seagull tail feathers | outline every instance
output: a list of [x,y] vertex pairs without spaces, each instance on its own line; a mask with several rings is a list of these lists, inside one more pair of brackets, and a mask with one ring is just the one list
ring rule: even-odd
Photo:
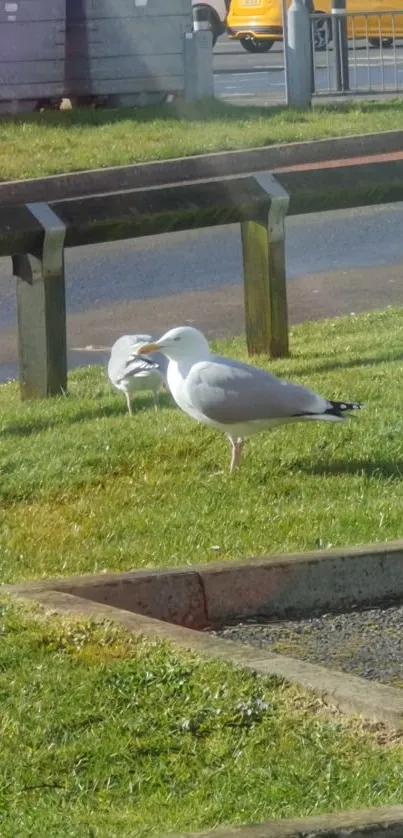
[[320,409],[314,412],[307,412],[295,415],[295,418],[302,420],[317,420],[340,421],[345,421],[351,411],[363,409],[363,405],[359,403],[338,402],[336,401],[327,400],[325,409],[323,409],[323,401]]
[[340,419],[344,419],[346,414],[347,414],[351,411],[363,409],[363,405],[359,403],[353,402],[347,402],[329,401],[330,407],[325,410],[324,414],[330,417],[334,417]]

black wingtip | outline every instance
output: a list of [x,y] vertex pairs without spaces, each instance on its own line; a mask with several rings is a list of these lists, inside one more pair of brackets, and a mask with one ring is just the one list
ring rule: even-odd
[[125,369],[130,368],[133,364],[137,365],[138,370],[144,370],[148,369],[150,370],[154,369],[159,368],[158,363],[152,360],[149,356],[145,355],[137,355],[136,353],[132,353],[129,357],[125,364]]
[[330,415],[341,418],[347,413],[354,410],[358,410],[363,409],[363,405],[359,403],[355,403],[330,401],[330,407],[324,411],[325,414]]

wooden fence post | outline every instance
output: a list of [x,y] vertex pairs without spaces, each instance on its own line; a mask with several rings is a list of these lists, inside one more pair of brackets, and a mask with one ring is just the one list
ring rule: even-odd
[[12,256],[13,272],[17,279],[18,344],[20,389],[22,399],[44,398],[51,395],[59,395],[67,390],[67,353],[64,266],[64,241],[66,228],[48,204],[26,204],[30,212],[40,223],[45,231],[41,254],[22,254]]
[[289,195],[270,173],[259,173],[254,176],[261,187],[267,192],[269,208],[266,212],[262,210],[252,219],[241,223],[242,248],[243,252],[245,317],[247,346],[249,355],[268,354],[272,357],[286,357],[289,353],[285,258],[285,217],[289,204]]

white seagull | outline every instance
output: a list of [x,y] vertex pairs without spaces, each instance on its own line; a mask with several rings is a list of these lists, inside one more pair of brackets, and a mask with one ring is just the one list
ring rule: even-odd
[[211,354],[207,340],[201,332],[191,327],[178,327],[169,331],[156,341],[137,346],[137,353],[162,352],[169,360],[167,375],[168,386],[177,405],[185,412],[198,421],[221,430],[228,435],[232,448],[230,472],[239,466],[245,437],[272,427],[293,422],[314,420],[343,421],[349,411],[361,408],[360,404],[353,402],[340,402],[325,399],[302,386],[284,381],[265,371],[239,361]]
[[145,356],[137,354],[137,347],[152,340],[151,335],[139,335],[125,335],[118,339],[112,347],[108,367],[108,376],[113,386],[125,393],[129,414],[132,415],[132,404],[131,397],[134,392],[142,390],[151,390],[153,394],[155,410],[157,409],[159,391],[162,384],[166,383],[167,360],[162,354],[154,354]]

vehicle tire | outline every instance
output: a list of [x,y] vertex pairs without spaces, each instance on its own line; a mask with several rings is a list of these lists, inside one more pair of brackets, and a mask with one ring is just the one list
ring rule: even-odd
[[325,51],[332,38],[331,24],[327,16],[325,18],[325,13],[319,10],[315,11],[316,14],[324,15],[323,20],[316,19],[314,23],[313,32],[314,47],[315,51]]
[[[218,16],[215,12],[211,7],[207,6],[208,11],[208,15],[211,27],[212,35],[212,43],[213,47],[214,47],[219,36],[222,32],[223,28]],[[206,4],[201,3],[196,6],[192,9],[199,8],[206,8]]]
[[[368,39],[368,43],[374,48],[379,48],[381,44],[381,40],[378,36],[374,38],[370,38]],[[382,38],[382,47],[385,48],[390,48],[393,44],[393,38]]]
[[212,20],[211,21],[212,41],[212,46],[214,47],[216,43],[218,38],[221,33],[216,21]]
[[239,40],[241,45],[247,52],[254,53],[265,53],[269,51],[272,47],[275,41],[270,39],[260,39],[252,37],[243,37]]

